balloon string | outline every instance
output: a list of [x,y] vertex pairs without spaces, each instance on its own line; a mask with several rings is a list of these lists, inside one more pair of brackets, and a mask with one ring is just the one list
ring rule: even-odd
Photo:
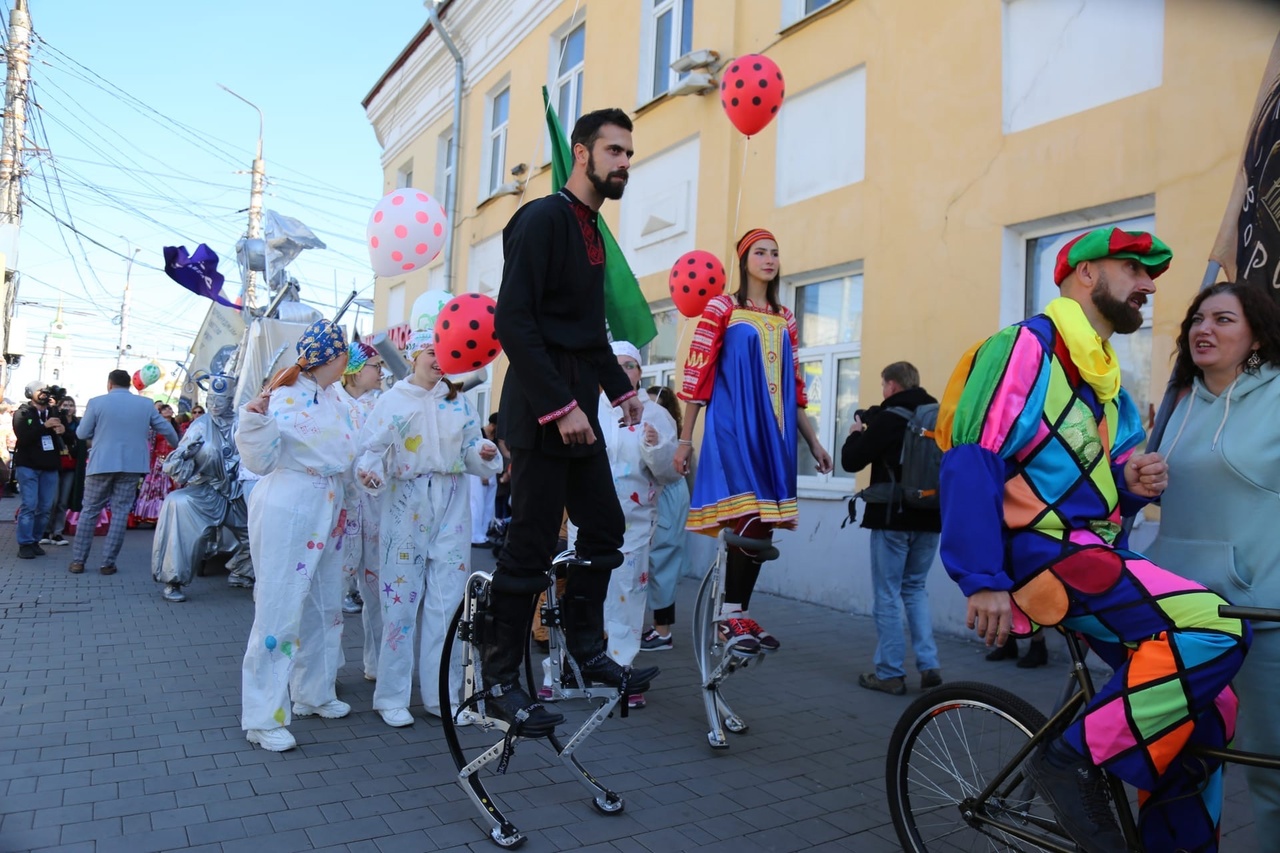
[[[735,271],[738,267],[736,252],[736,241],[738,232],[739,220],[748,150],[751,137],[746,135],[743,145],[737,197],[733,226],[730,236],[731,241],[728,256],[731,262],[727,270],[728,283],[732,284]],[[726,287],[726,293],[733,293],[732,288]]]

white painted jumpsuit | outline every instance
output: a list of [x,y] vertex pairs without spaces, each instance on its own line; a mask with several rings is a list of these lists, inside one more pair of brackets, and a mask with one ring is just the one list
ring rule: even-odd
[[[411,700],[416,630],[422,631],[417,651],[420,694],[427,712],[438,716],[441,653],[447,625],[463,596],[471,547],[470,503],[467,473],[494,478],[502,468],[500,454],[486,462],[478,455],[483,446],[497,447],[482,437],[480,419],[463,394],[447,400],[449,386],[442,381],[427,391],[406,380],[399,381],[379,399],[360,434],[361,455],[355,468],[374,474],[381,483],[380,556],[380,594],[365,597],[365,608],[380,607],[383,625],[373,706],[378,712],[409,707]],[[456,701],[461,698],[461,671],[455,660],[451,679]]]
[[344,486],[355,455],[355,431],[337,385],[322,389],[304,373],[293,385],[272,391],[267,416],[240,409],[236,441],[241,454],[241,464],[262,477],[250,496],[248,528],[258,576],[254,587],[255,615],[242,668],[242,726],[244,730],[286,728],[291,722],[291,701],[317,707],[335,699],[335,681],[341,658],[342,547],[345,527]]
[[[346,525],[343,552],[344,589],[351,589],[352,580],[365,601],[376,601],[379,594],[378,560],[380,499],[360,488],[355,478],[353,465],[352,475],[346,484]],[[376,677],[378,648],[381,634],[381,609],[375,605],[364,608],[361,614],[363,641],[363,671],[368,679]],[[369,391],[356,398],[342,386],[339,396],[347,406],[357,436],[381,395],[380,391]]]
[[[625,519],[624,541],[621,550],[624,560],[611,574],[603,611],[610,655],[622,666],[631,664],[639,650],[647,597],[650,544],[656,523],[659,497],[664,484],[675,482],[682,476],[673,468],[678,435],[675,420],[663,407],[652,401],[645,401],[642,423],[629,427],[621,427],[622,410],[612,406],[603,393],[599,401],[599,419],[617,494]],[[651,446],[643,444],[645,424],[653,426],[658,434],[658,442]],[[576,541],[577,529],[570,525],[570,542]]]

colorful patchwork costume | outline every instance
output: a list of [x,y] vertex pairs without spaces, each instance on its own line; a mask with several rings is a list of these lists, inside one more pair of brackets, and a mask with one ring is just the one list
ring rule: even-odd
[[1140,829],[1147,850],[1215,850],[1222,798],[1221,768],[1174,760],[1189,742],[1223,746],[1233,735],[1237,700],[1228,685],[1244,659],[1250,636],[1247,624],[1217,616],[1221,598],[1128,550],[1121,517],[1134,515],[1147,500],[1126,490],[1123,466],[1144,438],[1138,412],[1119,383],[1114,351],[1093,332],[1078,302],[1058,297],[1042,314],[1003,330],[968,352],[956,369],[941,407],[937,439],[945,452],[941,480],[943,528],[940,552],[946,569],[967,596],[985,589],[1010,591],[1014,601],[1014,632],[1026,636],[1033,624],[1063,626],[1082,635],[1116,671],[1066,733],[1067,742],[1084,756],[1140,790]]

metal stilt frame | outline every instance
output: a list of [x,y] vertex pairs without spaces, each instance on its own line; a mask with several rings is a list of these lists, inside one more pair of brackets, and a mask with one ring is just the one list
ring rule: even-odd
[[[527,839],[506,817],[485,788],[479,771],[496,760],[501,772],[521,737],[508,737],[508,723],[487,716],[482,687],[480,646],[487,640],[483,635],[483,603],[487,598],[492,576],[484,571],[470,574],[463,599],[451,622],[442,653],[440,700],[446,741],[458,771],[457,780],[490,827],[490,839],[501,848],[515,849]],[[589,714],[565,740],[553,733],[545,738],[563,764],[575,771],[575,778],[590,792],[592,806],[603,815],[619,814],[624,810],[623,798],[596,779],[579,761],[574,753],[609,716],[624,697],[616,688],[603,685],[580,687],[585,681],[576,662],[565,652],[566,646],[555,579],[558,569],[580,563],[570,550],[556,557],[549,578],[546,603],[538,615],[548,628],[552,701],[588,700]],[[464,745],[455,722],[459,709],[448,683],[448,665],[456,644],[462,657],[464,697],[477,697],[473,703],[480,720],[471,726],[473,732],[501,735],[497,743],[481,748],[472,734]],[[531,696],[537,696],[530,649],[525,647],[525,686]],[[626,702],[622,702],[622,716],[626,716]]]
[[724,577],[729,546],[752,552],[761,561],[775,559],[779,553],[769,540],[747,539],[724,528],[719,535],[716,555],[701,583],[694,607],[692,621],[693,648],[700,675],[705,710],[709,726],[707,737],[710,747],[717,749],[729,748],[724,732],[743,733],[749,726],[726,702],[721,691],[721,686],[735,671],[762,664],[769,652],[747,652],[738,647],[735,641],[724,642],[719,635],[720,612],[724,601]]

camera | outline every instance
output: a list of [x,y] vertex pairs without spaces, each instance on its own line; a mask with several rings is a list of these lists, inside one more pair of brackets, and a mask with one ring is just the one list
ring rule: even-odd
[[67,392],[65,388],[57,385],[49,385],[36,394],[37,400],[42,398],[54,407],[58,407],[67,396]]

